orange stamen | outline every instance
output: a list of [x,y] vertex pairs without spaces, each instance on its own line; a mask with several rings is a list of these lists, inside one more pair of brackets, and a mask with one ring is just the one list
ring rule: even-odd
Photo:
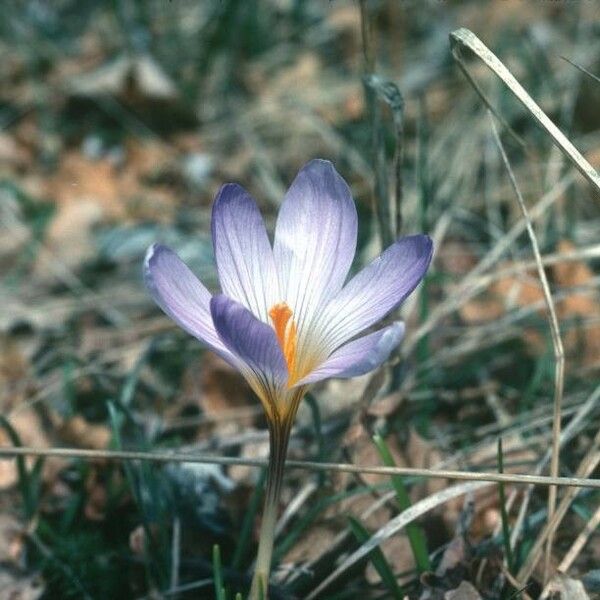
[[290,382],[292,379],[292,375],[295,365],[296,354],[297,332],[296,325],[293,320],[293,312],[284,301],[273,306],[269,311],[269,315],[272,320],[276,335],[285,358],[290,376]]

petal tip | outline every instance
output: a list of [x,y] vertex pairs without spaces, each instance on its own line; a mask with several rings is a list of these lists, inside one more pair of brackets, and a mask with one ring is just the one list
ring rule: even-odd
[[302,166],[298,174],[304,173],[310,177],[316,177],[325,178],[330,177],[335,180],[339,178],[346,183],[336,169],[332,161],[320,158],[313,158]]
[[433,241],[431,237],[427,234],[416,234],[411,236],[407,236],[415,242],[422,254],[432,253],[433,247]]
[[157,256],[161,250],[161,245],[157,243],[153,243],[153,244],[149,246],[146,252],[143,263],[143,272],[144,280],[147,286],[153,288],[152,279],[152,272]]
[[154,243],[148,247],[145,255],[143,265],[143,273],[145,282],[149,287],[154,288],[152,280],[156,269],[160,267],[157,263],[166,253],[175,254],[171,249],[164,245],[159,243]]
[[331,160],[320,158],[315,158],[308,161],[301,169],[316,168],[324,168],[336,170]]
[[150,270],[150,265],[155,255],[161,246],[157,243],[153,243],[153,244],[149,246],[145,254],[143,265],[145,271]]
[[247,194],[246,190],[240,185],[236,183],[230,182],[222,185],[219,189],[215,197],[213,204],[213,211],[215,206],[219,204],[228,203],[234,201],[239,195],[243,195]]
[[400,238],[395,244],[400,249],[403,245],[413,255],[414,259],[418,264],[422,265],[425,271],[426,271],[432,258],[434,248],[432,238],[426,234],[415,234]]

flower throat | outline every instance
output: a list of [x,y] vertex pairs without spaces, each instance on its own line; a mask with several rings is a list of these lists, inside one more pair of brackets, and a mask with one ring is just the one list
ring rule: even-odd
[[271,307],[269,311],[269,315],[273,323],[277,338],[287,364],[289,377],[289,386],[292,382],[296,361],[297,337],[297,330],[296,325],[293,319],[293,312],[285,302],[281,302]]

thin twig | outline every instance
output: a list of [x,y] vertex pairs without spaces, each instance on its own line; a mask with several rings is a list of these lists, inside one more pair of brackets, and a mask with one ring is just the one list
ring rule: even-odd
[[[454,470],[358,465],[353,464],[288,460],[285,468],[319,471],[358,473],[366,473],[383,476],[398,475],[410,477],[436,478],[467,481],[482,481],[545,486],[561,486],[583,488],[600,489],[600,479],[591,479],[575,477],[558,477],[490,472],[474,472]],[[19,456],[35,456],[73,458],[79,458],[91,460],[139,460],[164,463],[173,462],[182,462],[230,466],[237,465],[253,467],[264,467],[269,462],[265,459],[256,459],[203,455],[169,452],[122,451],[70,448],[56,448],[14,447],[2,446],[0,450],[0,458],[15,458]]]
[[[434,329],[444,317],[448,316],[471,298],[479,293],[483,289],[477,285],[477,279],[487,270],[500,260],[504,254],[521,234],[526,227],[524,220],[519,220],[498,242],[463,279],[457,287],[454,294],[432,310],[428,319],[406,339],[401,349],[402,358],[410,355],[420,339]],[[571,175],[565,175],[553,189],[547,191],[534,206],[530,212],[530,216],[533,221],[538,218],[561,197],[572,183]]]
[[600,78],[592,73],[588,70],[582,66],[576,63],[568,58],[564,56],[559,57],[561,58],[582,72],[590,77],[598,83],[600,83]]
[[[553,405],[552,452],[550,471],[551,476],[557,477],[559,470],[561,415],[561,408],[564,384],[564,352],[558,320],[548,281],[543,264],[537,240],[529,214],[492,116],[490,112],[490,122],[494,137],[506,168],[514,191],[527,226],[527,230],[533,250],[545,300],[547,306],[555,360],[555,385]],[[544,571],[546,580],[548,580],[554,531],[551,530],[548,536]],[[556,507],[556,498],[557,488],[550,486],[548,500],[548,520],[551,521]]]

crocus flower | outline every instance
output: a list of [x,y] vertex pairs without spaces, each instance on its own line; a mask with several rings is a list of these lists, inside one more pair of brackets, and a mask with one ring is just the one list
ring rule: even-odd
[[289,434],[299,403],[309,386],[326,378],[348,378],[368,373],[381,365],[400,342],[404,332],[404,324],[397,321],[368,334],[363,333],[400,305],[423,278],[432,257],[432,242],[427,235],[401,237],[368,266],[348,279],[357,246],[357,211],[348,186],[329,161],[313,160],[303,167],[285,195],[277,220],[272,246],[255,200],[238,184],[225,184],[217,194],[212,208],[212,237],[221,293],[212,295],[170,248],[155,244],[148,249],[144,265],[145,281],[157,304],[178,324],[241,372],[264,406],[270,431],[271,453],[264,515],[251,599],[266,596],[279,494]]

